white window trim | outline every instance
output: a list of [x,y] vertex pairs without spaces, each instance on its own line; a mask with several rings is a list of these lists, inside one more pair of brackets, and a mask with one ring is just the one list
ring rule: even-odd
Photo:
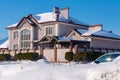
[[[14,39],[18,38],[18,34],[19,36],[18,31],[14,31],[13,34],[13,39]],[[15,33],[17,32],[17,37],[15,37]]]
[[[47,25],[49,26],[45,26],[44,33],[44,35],[53,35],[53,25]],[[50,27],[52,28],[52,34],[46,34],[46,28],[47,28]]]

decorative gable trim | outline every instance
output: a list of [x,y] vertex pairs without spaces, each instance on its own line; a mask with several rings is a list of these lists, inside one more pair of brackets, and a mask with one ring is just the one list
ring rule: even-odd
[[31,15],[33,14],[29,14],[27,18],[33,23],[37,25],[39,25],[38,21]]
[[65,35],[68,36],[74,31],[78,33],[80,35],[83,33],[78,32],[77,29],[72,29]]
[[26,17],[23,17],[19,23],[17,24],[16,28],[20,28],[19,27],[21,24],[24,25],[21,23],[26,22],[30,25],[32,26],[30,22],[28,21]]

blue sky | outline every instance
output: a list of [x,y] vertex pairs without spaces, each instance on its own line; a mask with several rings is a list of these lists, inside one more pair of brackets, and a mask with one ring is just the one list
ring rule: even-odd
[[103,24],[104,28],[104,30],[108,30],[106,31],[112,30],[114,34],[115,33],[119,35],[120,35],[120,0],[0,0],[0,39],[2,39],[8,36],[8,32],[5,28],[10,25],[20,21],[22,17],[27,16],[29,14],[37,14],[46,12],[50,12],[53,11],[53,7],[56,6],[61,8],[68,7],[70,8],[70,16],[80,20],[81,21],[90,24]]

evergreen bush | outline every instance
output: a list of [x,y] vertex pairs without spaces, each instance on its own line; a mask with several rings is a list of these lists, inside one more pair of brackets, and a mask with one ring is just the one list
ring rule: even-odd
[[15,55],[15,59],[18,60],[33,60],[34,61],[39,59],[39,54],[37,53],[31,52],[27,52],[29,53],[19,53]]
[[73,59],[74,61],[78,63],[78,62],[82,61],[82,54],[80,53],[76,53],[75,55],[74,53]]
[[9,54],[0,54],[0,61],[7,61],[11,59],[11,55]]
[[73,52],[66,52],[65,55],[65,59],[70,62],[71,61],[73,60]]

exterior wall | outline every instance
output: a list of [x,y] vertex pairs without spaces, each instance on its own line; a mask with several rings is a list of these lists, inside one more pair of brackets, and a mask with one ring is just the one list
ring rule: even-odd
[[80,34],[73,30],[68,36],[69,37],[71,37],[75,40],[80,40],[87,41],[91,41],[91,38],[86,36],[87,37],[82,37]]
[[38,25],[36,28],[35,26],[33,32],[34,30],[34,40],[38,40],[39,36],[39,32],[40,28]]
[[[33,31],[33,27],[27,22],[22,22],[20,26],[18,27],[20,28],[14,29],[10,29],[10,38],[9,36],[10,42],[9,40],[10,44],[10,49],[13,50],[13,46],[14,44],[18,44],[18,49],[22,48],[21,47],[21,31],[25,29],[29,29],[31,32],[31,42],[33,39],[33,35],[34,35]],[[13,39],[15,38],[13,38],[15,30],[16,31],[18,31],[18,38]],[[32,43],[31,44],[30,48],[32,49],[33,48]]]
[[43,26],[39,24],[38,31],[38,40],[39,40],[44,37],[42,36],[45,36],[44,33],[44,26]]
[[55,28],[55,24],[47,24],[41,25],[40,23],[38,28],[37,26],[38,33],[36,32],[34,32],[38,34],[38,40],[39,40],[45,36],[46,36],[46,27],[50,27],[49,26],[53,28],[52,32],[53,30],[53,34],[48,36],[52,36],[55,35],[55,30],[56,32]]
[[91,47],[100,48],[106,48],[113,49],[111,48],[115,49],[119,49],[120,47],[120,40],[116,40],[103,38],[97,38],[95,37],[91,39]]
[[[30,37],[31,40],[29,41],[33,41],[34,37],[33,39],[34,36],[32,35],[34,35],[33,30],[33,26],[31,26],[28,22],[24,21],[26,22],[21,23],[21,27],[20,25],[18,29],[19,31],[19,38],[18,36],[19,40],[19,43],[18,41],[19,45],[19,50],[21,47],[21,31],[25,29],[26,29],[30,30],[31,34],[30,33],[31,37],[30,35],[31,39]],[[34,48],[33,47],[33,43],[30,44],[30,49]]]
[[19,30],[15,29],[10,29],[9,32],[9,49],[12,49],[13,51],[13,45],[18,44],[18,40],[19,36],[18,34],[18,38],[14,38],[14,32]]
[[[56,30],[55,36],[65,36],[71,29],[78,28],[83,29],[83,27],[84,26],[76,26],[71,24],[67,25],[69,24],[58,23],[57,25],[56,23],[56,27],[54,31]],[[86,30],[87,28],[84,27]]]

